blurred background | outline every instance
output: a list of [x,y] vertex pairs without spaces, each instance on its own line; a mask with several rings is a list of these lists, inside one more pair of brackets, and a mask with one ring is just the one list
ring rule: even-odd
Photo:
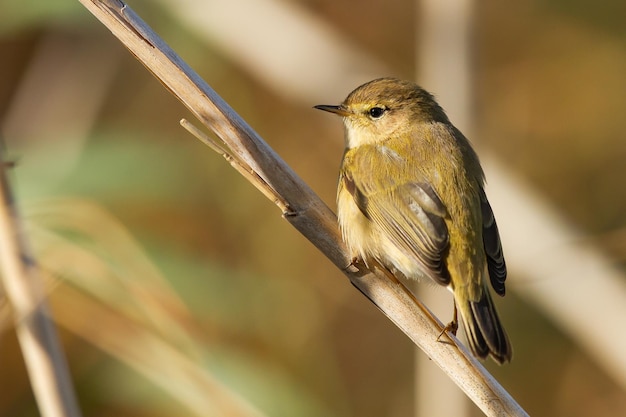
[[[27,234],[45,276],[47,289],[84,416],[119,416],[414,416],[421,360],[410,341],[370,303],[320,253],[281,218],[280,212],[222,159],[179,127],[178,120],[191,114],[76,0],[50,0],[46,2],[4,0],[0,5],[0,129],[5,155],[17,164],[10,175]],[[469,29],[465,33],[464,87],[419,77],[430,66],[424,19],[428,7],[412,0],[341,2],[329,0],[133,1],[127,3],[150,25],[290,164],[333,210],[338,168],[343,148],[341,121],[311,109],[314,104],[338,104],[354,87],[379,75],[414,79],[441,99],[444,108],[458,108],[446,98],[463,95],[466,116],[451,116],[483,153],[494,157],[521,186],[498,191],[495,170],[487,169],[490,200],[499,202],[505,191],[517,196],[529,192],[551,211],[548,223],[569,231],[554,246],[512,264],[508,296],[496,301],[516,352],[511,365],[484,364],[518,402],[533,416],[626,415],[626,373],[610,371],[613,357],[583,343],[586,337],[574,334],[578,321],[568,325],[548,308],[552,295],[565,294],[579,282],[594,287],[605,281],[585,270],[563,277],[571,259],[557,255],[562,247],[589,250],[610,272],[615,297],[624,297],[626,262],[626,76],[626,2],[615,0],[592,1],[460,2]],[[39,416],[16,338],[10,306],[0,290],[0,416]],[[606,324],[626,317],[590,292],[584,302],[572,302],[574,311],[593,311],[579,327],[595,329],[608,337],[607,350],[624,342],[623,328]],[[506,206],[500,202],[493,207],[497,218],[520,219],[525,204]],[[453,35],[461,24],[444,12],[438,40]],[[549,259],[552,272],[526,276],[521,265],[539,263]],[[501,222],[506,257],[521,243]],[[528,294],[545,282],[555,290],[538,303]],[[525,248],[547,241],[546,229],[537,229]],[[482,415],[471,403],[464,408],[467,416]],[[445,54],[447,46],[436,43],[429,47]],[[440,319],[447,322],[452,300]]]

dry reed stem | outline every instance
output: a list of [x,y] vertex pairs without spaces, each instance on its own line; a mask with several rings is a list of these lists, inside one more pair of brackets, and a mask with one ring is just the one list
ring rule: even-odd
[[123,2],[115,0],[80,0],[130,51],[151,72],[209,129],[224,143],[217,146],[225,157],[232,156],[263,183],[280,202],[284,218],[288,221],[308,239],[344,273],[356,287],[378,307],[458,385],[487,416],[527,416],[525,412],[455,337],[451,335],[449,343],[436,342],[443,326],[398,280],[379,271],[369,272],[352,266],[339,235],[335,215],[315,194],[224,100],[220,97],[144,22]]
[[80,417],[81,413],[77,403],[68,367],[53,323],[49,314],[38,269],[32,256],[21,228],[21,223],[13,200],[0,150],[0,261],[2,283],[13,312],[16,332],[32,387],[41,415],[47,417]]

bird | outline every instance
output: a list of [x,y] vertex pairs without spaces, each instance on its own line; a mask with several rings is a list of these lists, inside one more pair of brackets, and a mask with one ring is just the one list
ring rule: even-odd
[[496,310],[489,287],[500,296],[505,296],[506,266],[497,224],[485,192],[485,177],[478,158],[469,141],[451,122],[433,96],[414,82],[387,77],[373,80],[358,87],[339,105],[319,105],[314,108],[342,116],[345,130],[345,148],[340,170],[337,194],[337,215],[342,237],[353,259],[362,261],[369,267],[379,264],[392,273],[406,278],[433,282],[449,289],[454,294],[454,319],[445,329],[456,333],[458,310],[471,352],[480,359],[490,357],[500,365],[512,360],[512,347]]

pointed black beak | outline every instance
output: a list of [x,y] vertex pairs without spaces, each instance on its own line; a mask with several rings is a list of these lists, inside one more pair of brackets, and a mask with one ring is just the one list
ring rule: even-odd
[[339,115],[343,117],[347,116],[350,114],[349,112],[344,106],[340,105],[317,105],[313,108],[333,113]]

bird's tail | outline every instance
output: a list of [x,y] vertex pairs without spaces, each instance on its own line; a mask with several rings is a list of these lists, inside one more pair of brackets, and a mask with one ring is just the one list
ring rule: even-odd
[[490,355],[497,363],[502,364],[509,362],[512,357],[512,349],[507,334],[502,326],[496,311],[488,288],[484,287],[482,292],[482,296],[477,302],[465,300],[455,296],[455,301],[460,312],[463,325],[470,347],[475,356],[483,359]]

